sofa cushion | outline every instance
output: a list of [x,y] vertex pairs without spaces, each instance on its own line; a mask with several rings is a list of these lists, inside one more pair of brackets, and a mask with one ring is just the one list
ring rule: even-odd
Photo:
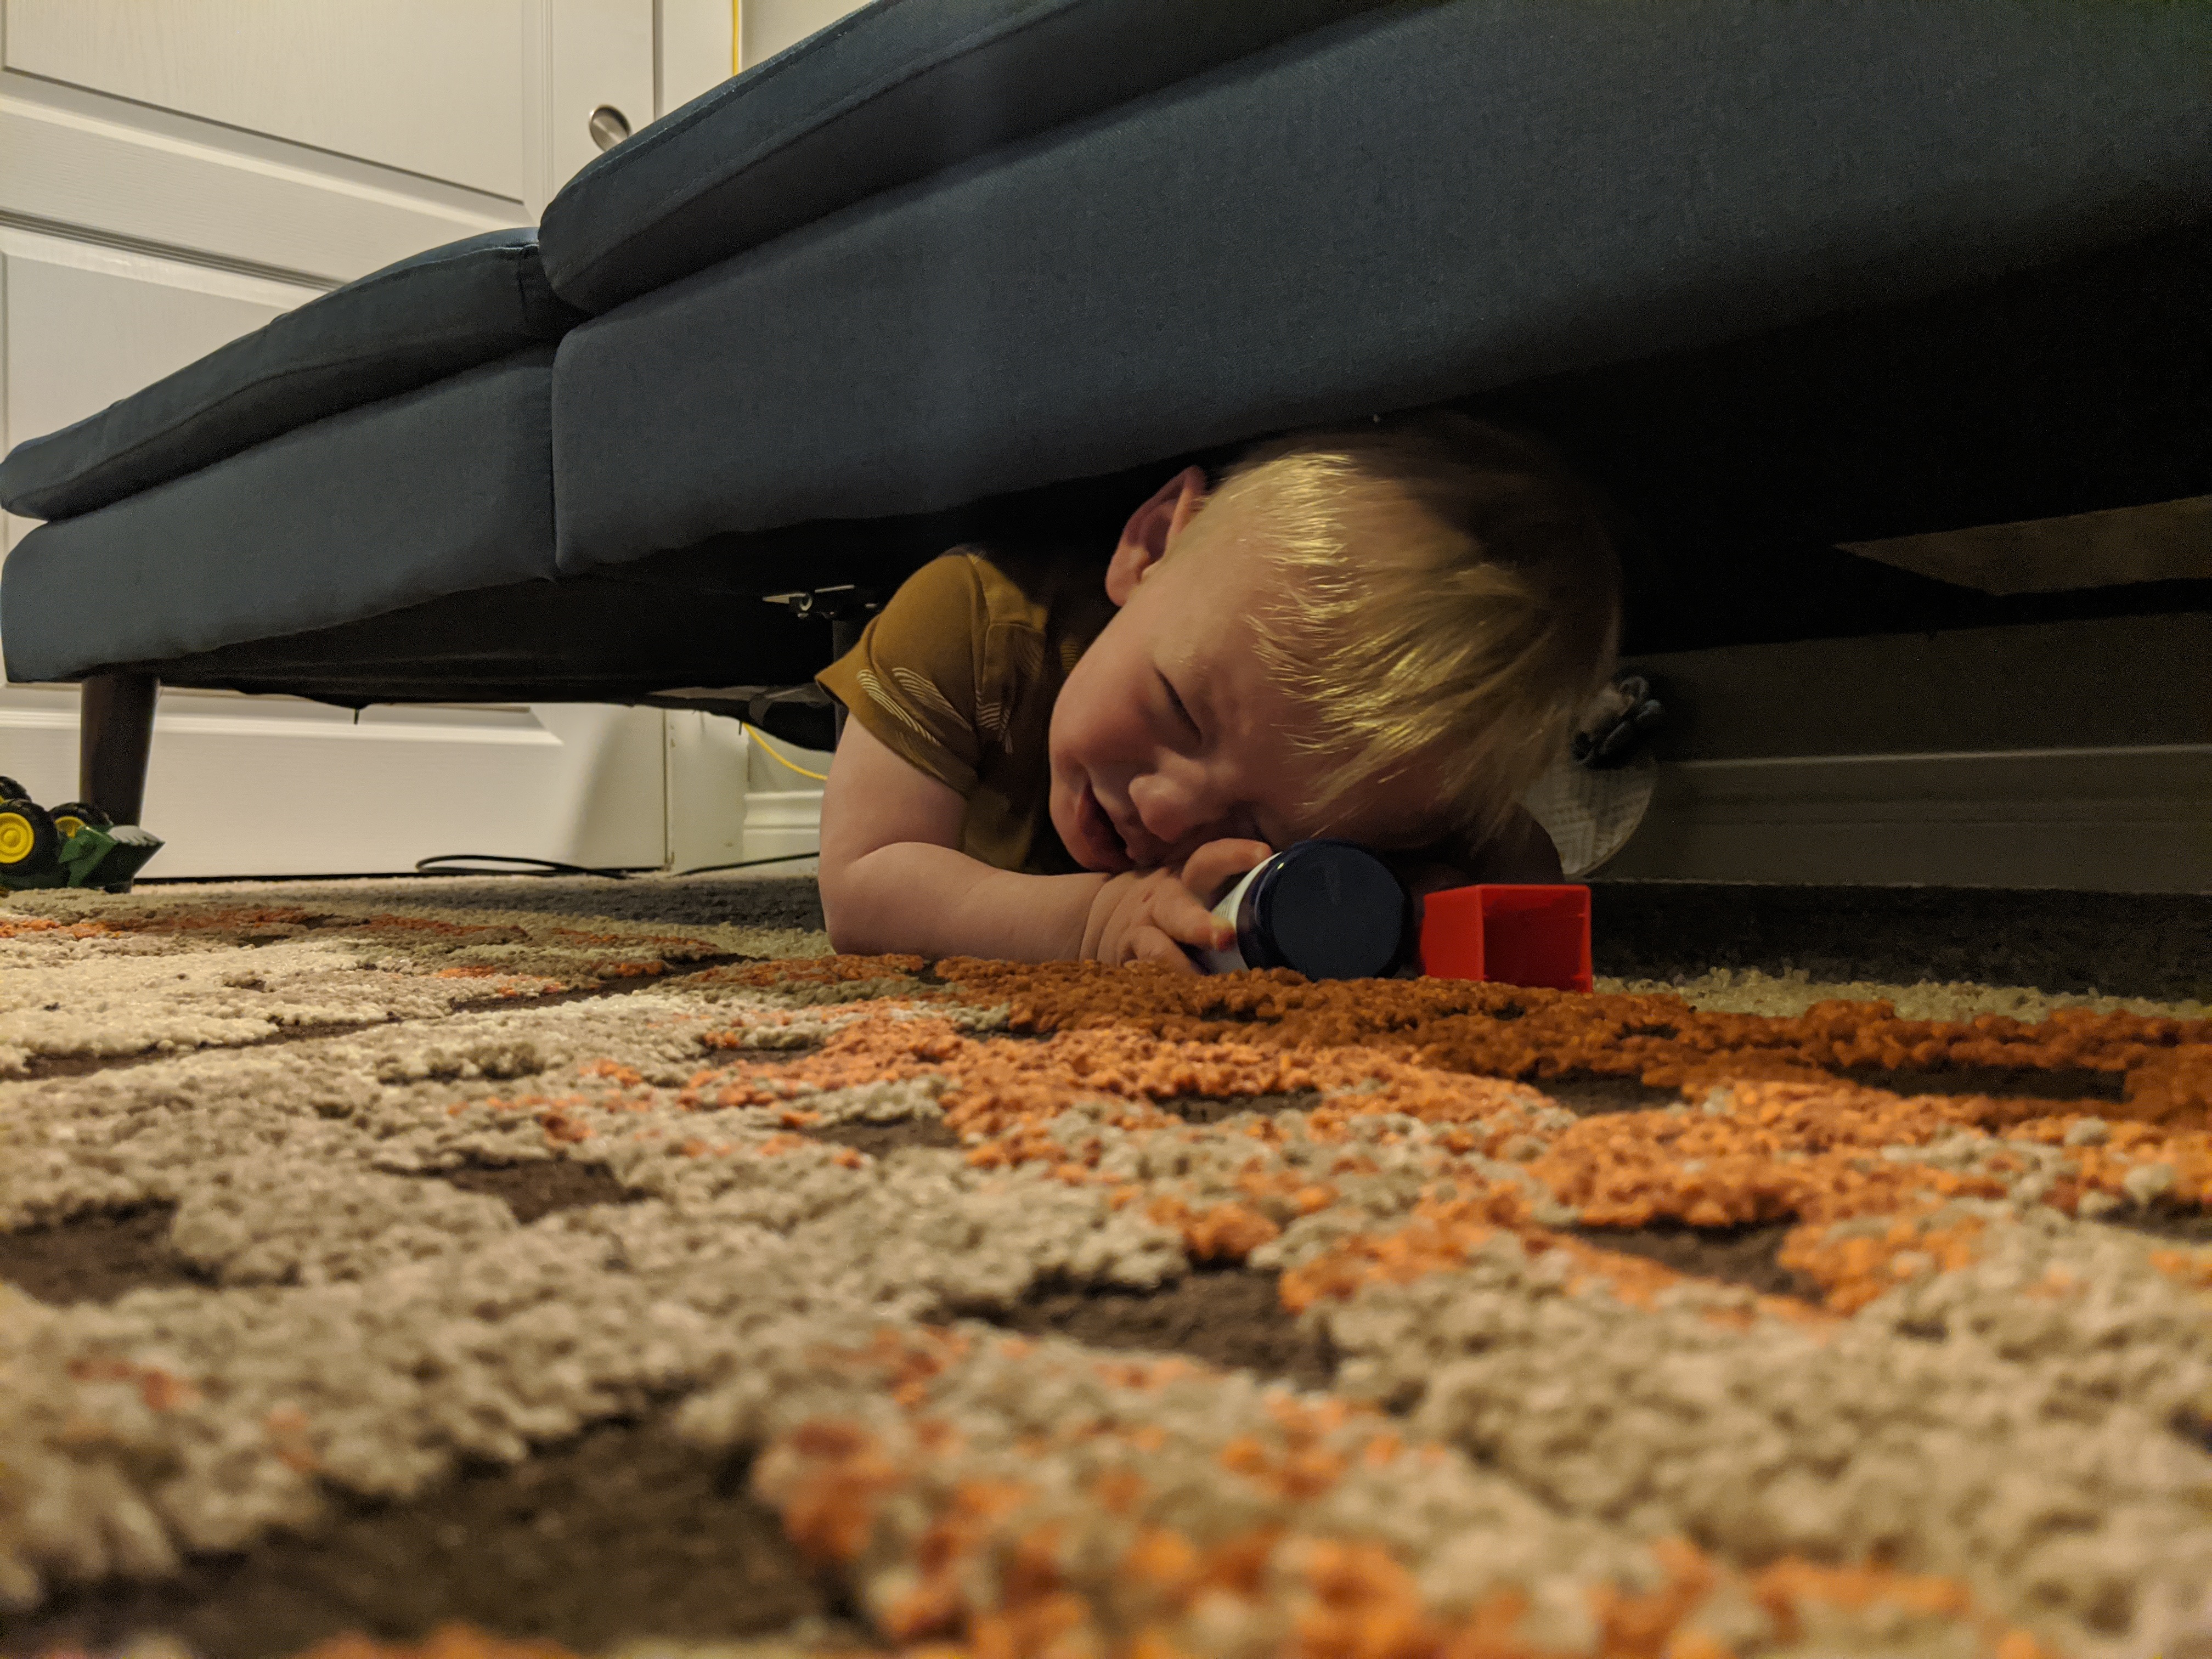
[[18,542],[0,573],[0,639],[9,677],[23,681],[67,679],[106,665],[166,658],[368,617],[444,594],[553,574],[548,400],[552,347],[544,344],[429,386],[300,427],[238,454],[92,512],[37,526]]
[[555,422],[562,568],[568,572],[804,520],[908,514],[1170,457],[1271,429],[1493,391],[1528,380],[1707,345],[2022,270],[2212,216],[2212,102],[2202,95],[2212,9],[2050,0],[1992,7],[1980,0],[1695,0],[1651,7],[1542,0],[1455,0],[1371,14],[946,174],[886,194],[642,297],[565,336],[556,365]]
[[27,517],[56,520],[88,513],[323,416],[374,402],[559,336],[579,315],[550,291],[540,264],[533,230],[520,228],[489,233],[417,253],[308,302],[90,416],[51,434],[20,443],[0,464],[0,506]]
[[941,171],[994,147],[1103,110],[1295,35],[1374,9],[1386,0],[878,0],[703,94],[586,165],[544,210],[542,234],[548,276],[557,293],[586,311],[599,312],[885,189]]

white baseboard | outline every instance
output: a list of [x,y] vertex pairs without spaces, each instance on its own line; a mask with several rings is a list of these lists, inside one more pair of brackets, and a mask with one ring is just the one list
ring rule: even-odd
[[1598,873],[1604,878],[1837,884],[1912,884],[2158,892],[2212,891],[2212,744],[1908,754],[1796,756],[1662,763],[1649,814],[1622,852]]
[[822,791],[818,790],[750,791],[745,796],[743,855],[748,860],[814,852],[819,846]]

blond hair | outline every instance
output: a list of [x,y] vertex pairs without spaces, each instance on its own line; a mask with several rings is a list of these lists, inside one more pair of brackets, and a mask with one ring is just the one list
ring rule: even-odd
[[1431,776],[1448,830],[1480,842],[1502,828],[1516,799],[1565,751],[1578,714],[1613,672],[1620,621],[1620,562],[1601,501],[1552,450],[1534,438],[1444,409],[1275,436],[1249,447],[1225,471],[1206,504],[1235,500],[1259,515],[1284,580],[1273,605],[1255,621],[1263,669],[1303,713],[1292,745],[1320,763],[1316,821],[1326,822],[1365,788],[1419,769]]

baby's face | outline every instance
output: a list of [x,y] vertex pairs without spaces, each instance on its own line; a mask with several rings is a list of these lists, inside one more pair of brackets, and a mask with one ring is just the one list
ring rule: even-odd
[[1297,754],[1287,741],[1296,708],[1267,679],[1255,649],[1254,611],[1276,577],[1260,528],[1229,499],[1208,506],[1206,531],[1163,561],[1162,553],[1192,529],[1204,474],[1190,469],[1133,516],[1108,574],[1107,589],[1120,610],[1072,671],[1054,706],[1049,737],[1051,817],[1068,850],[1087,868],[1108,872],[1176,865],[1205,843],[1219,839],[1258,839],[1278,850],[1315,835],[1340,835],[1378,847],[1415,845],[1429,837],[1411,830],[1431,817],[1425,789],[1376,790],[1334,823],[1316,823],[1309,807],[1316,763]]

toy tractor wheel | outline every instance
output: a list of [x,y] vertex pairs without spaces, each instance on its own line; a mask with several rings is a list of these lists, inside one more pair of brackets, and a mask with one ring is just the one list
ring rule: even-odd
[[0,885],[11,875],[33,875],[44,872],[54,863],[61,836],[50,814],[27,799],[17,798],[0,800]]
[[73,801],[62,804],[49,809],[49,813],[62,837],[65,840],[74,836],[78,829],[86,825],[102,830],[111,827],[112,820],[98,807],[85,802]]
[[0,774],[0,801],[30,798],[29,792],[13,778]]

